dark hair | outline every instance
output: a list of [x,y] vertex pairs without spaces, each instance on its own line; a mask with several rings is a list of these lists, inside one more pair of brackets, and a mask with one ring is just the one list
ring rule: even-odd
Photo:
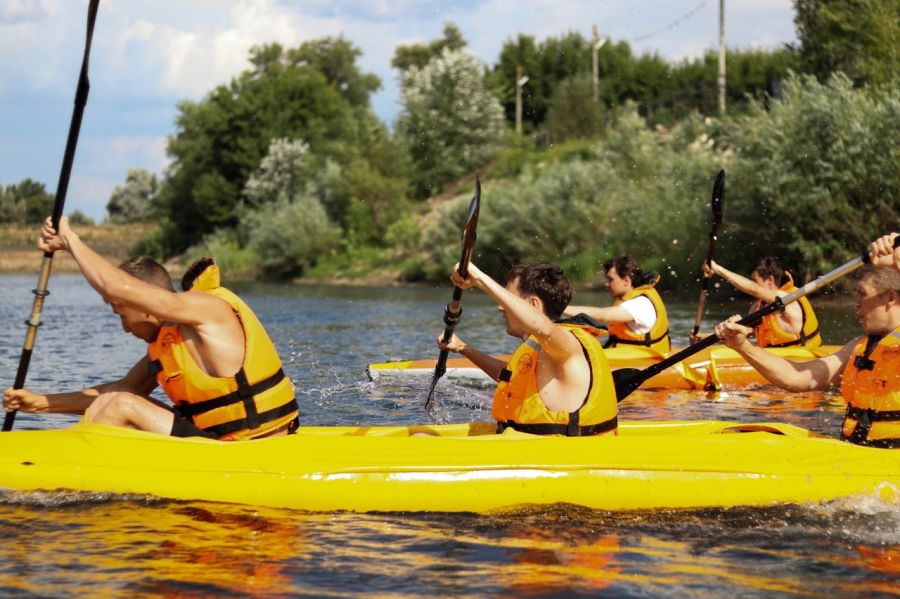
[[628,254],[621,254],[604,262],[604,274],[610,270],[610,268],[614,266],[617,273],[620,278],[629,277],[633,286],[638,286],[643,278],[643,273],[641,265],[635,258]]
[[175,290],[172,284],[171,277],[166,269],[152,258],[148,256],[139,256],[128,260],[119,265],[119,269],[132,276],[142,281],[170,291],[174,292]]
[[541,262],[515,265],[506,272],[506,285],[517,279],[519,294],[526,295],[533,295],[539,298],[543,303],[545,315],[553,321],[558,320],[571,300],[573,293],[571,284],[560,267],[550,263]]
[[788,276],[786,271],[774,257],[766,257],[761,259],[751,272],[751,274],[756,273],[764,280],[771,276],[776,284],[780,287],[788,282]]

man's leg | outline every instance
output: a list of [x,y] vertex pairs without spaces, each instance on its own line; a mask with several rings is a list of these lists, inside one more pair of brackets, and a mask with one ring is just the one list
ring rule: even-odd
[[104,424],[147,431],[169,436],[172,429],[175,416],[172,410],[153,399],[126,392],[111,392],[102,394],[97,397],[85,413],[85,422],[90,423]]

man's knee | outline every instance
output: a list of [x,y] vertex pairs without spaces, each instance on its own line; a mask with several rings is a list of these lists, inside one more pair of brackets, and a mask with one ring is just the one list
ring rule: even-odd
[[111,392],[102,394],[96,398],[86,412],[86,420],[93,423],[121,425],[132,421],[138,408],[137,403],[142,399],[130,393],[124,392]]

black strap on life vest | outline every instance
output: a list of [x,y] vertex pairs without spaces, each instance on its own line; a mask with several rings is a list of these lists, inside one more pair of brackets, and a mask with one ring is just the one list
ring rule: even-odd
[[254,397],[279,384],[285,377],[283,370],[279,369],[276,373],[254,384],[249,384],[243,367],[235,376],[238,386],[237,390],[222,396],[198,402],[181,402],[177,407],[180,414],[194,421],[198,415],[217,409],[238,403],[243,403],[246,416],[240,419],[209,427],[204,429],[215,433],[219,436],[245,429],[252,430],[257,428],[261,425],[289,414],[299,408],[295,398],[285,404],[261,413],[257,411]]
[[869,439],[868,435],[874,422],[900,422],[900,410],[890,411],[879,411],[869,408],[861,408],[848,405],[845,417],[855,420],[856,424],[852,432],[848,435],[842,434],[841,438],[854,444],[882,448],[900,448],[900,438]]
[[870,371],[874,370],[875,362],[869,357],[877,347],[878,343],[885,337],[878,335],[868,335],[866,341],[866,345],[862,354],[856,357],[854,361],[854,365],[857,370],[866,370]]
[[651,346],[669,337],[669,330],[667,329],[662,336],[655,339],[652,338],[649,331],[645,334],[643,340],[637,340],[623,339],[611,334],[609,336],[602,346],[606,348],[614,347],[619,344],[626,345]]
[[799,338],[797,339],[781,343],[768,345],[767,348],[779,348],[795,346],[802,346],[807,344],[807,342],[819,336],[819,328],[816,328],[813,332],[807,335],[801,331]]
[[576,416],[574,426],[571,420],[569,424],[540,423],[522,424],[514,421],[498,422],[498,426],[497,433],[502,433],[505,429],[510,428],[521,432],[538,435],[590,436],[609,432],[617,428],[617,416],[608,420],[594,425],[578,426]]

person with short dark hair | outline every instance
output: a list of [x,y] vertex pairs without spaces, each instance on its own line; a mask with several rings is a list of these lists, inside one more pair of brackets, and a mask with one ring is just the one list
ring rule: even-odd
[[498,382],[494,397],[492,414],[498,423],[498,433],[509,428],[529,433],[575,436],[617,433],[617,404],[610,369],[596,336],[600,331],[588,325],[558,320],[572,296],[572,288],[561,267],[547,263],[522,264],[509,269],[505,285],[500,285],[470,262],[466,278],[461,277],[457,264],[450,276],[453,284],[463,289],[479,288],[496,302],[505,319],[507,333],[524,341],[506,363],[469,346],[454,334],[446,345],[438,336],[438,347],[464,355]]
[[717,337],[741,355],[770,382],[790,391],[809,391],[838,385],[848,406],[842,425],[841,438],[856,444],[884,448],[900,448],[900,269],[894,269],[891,261],[873,260],[874,266],[864,267],[858,280],[856,310],[864,335],[850,341],[835,353],[811,360],[793,361],[773,354],[751,344],[747,338],[753,330],[738,323],[740,316],[734,316],[715,327]]
[[[822,343],[817,316],[807,297],[801,297],[799,301],[789,304],[784,311],[778,311],[765,317],[753,330],[759,347],[787,347],[794,346],[819,347]],[[714,261],[708,265],[704,262],[702,266],[704,276],[709,277],[717,275],[739,290],[757,299],[750,309],[751,313],[779,297],[783,297],[796,290],[792,276],[774,257],[765,257],[759,261],[752,271],[749,279],[731,271]],[[697,340],[692,337],[690,342]]]
[[[84,414],[84,421],[131,428],[180,437],[199,436],[225,440],[238,440],[285,434],[297,426],[298,408],[291,380],[284,374],[277,351],[255,314],[237,295],[220,286],[218,268],[212,259],[203,258],[190,269],[182,282],[184,293],[175,292],[167,269],[146,255],[132,259],[116,268],[86,245],[69,227],[68,219],[62,218],[57,232],[49,219],[44,222],[38,247],[45,252],[69,251],[86,279],[120,317],[123,329],[148,343],[148,353],[121,379],[79,391],[43,395],[24,389],[6,389],[3,398],[5,411],[46,412]],[[174,404],[174,409],[149,396],[160,385]]]
[[660,352],[668,352],[671,348],[667,312],[663,300],[655,288],[660,277],[655,273],[645,273],[637,260],[629,254],[622,254],[605,261],[604,268],[607,288],[614,301],[613,307],[598,307],[579,305],[569,306],[564,313],[568,317],[573,317],[580,313],[600,322],[608,323],[609,335],[603,347],[614,347],[618,345],[638,345],[650,347]]

